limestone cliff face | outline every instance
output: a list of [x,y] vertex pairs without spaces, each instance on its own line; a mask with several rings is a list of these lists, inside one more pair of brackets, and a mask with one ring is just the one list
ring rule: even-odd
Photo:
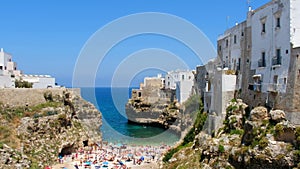
[[151,104],[147,104],[142,102],[130,100],[126,105],[126,114],[129,122],[137,123],[139,124],[156,126],[168,129],[169,128],[171,128],[178,133],[180,133],[180,129],[176,129],[176,125],[175,123],[178,117],[179,113],[179,111],[177,107],[166,104],[157,103]]
[[129,122],[132,122],[144,125],[151,125],[169,129],[174,132],[180,135],[187,132],[187,129],[191,128],[192,125],[195,118],[194,118],[199,108],[200,101],[199,96],[193,95],[183,104],[181,105],[174,101],[172,102],[163,102],[147,103],[141,99],[130,99],[126,105],[126,114]]
[[[69,154],[77,148],[90,144],[101,142],[101,134],[99,129],[102,123],[101,114],[92,104],[84,100],[75,92],[63,90],[58,94],[52,95],[51,91],[47,91],[44,96],[47,101],[40,104],[27,107],[8,107],[4,104],[1,105],[2,109],[0,116],[2,124],[6,124],[5,126],[1,125],[0,127],[6,131],[11,133],[10,135],[0,134],[0,153],[1,157],[0,164],[0,168],[17,168],[18,166],[22,168],[37,167],[41,167],[55,163],[59,155],[64,155]],[[15,140],[15,142],[10,142],[11,138]]]
[[276,110],[269,111],[264,107],[256,107],[248,113],[244,109],[248,106],[240,100],[234,100],[228,105],[226,117],[223,127],[212,135],[201,132],[197,135],[192,143],[188,146],[184,147],[174,154],[170,160],[164,164],[163,168],[203,168],[207,169],[216,168],[237,168],[262,169],[285,168],[300,168],[300,152],[299,148],[300,142],[300,128],[296,127],[286,120],[284,111]]

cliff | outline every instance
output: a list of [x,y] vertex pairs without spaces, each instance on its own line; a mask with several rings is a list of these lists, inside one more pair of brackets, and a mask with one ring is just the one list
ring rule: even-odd
[[164,159],[165,163],[161,164],[163,168],[203,168],[207,169],[214,168],[248,168],[253,169],[290,168],[300,168],[300,151],[299,147],[300,143],[300,128],[296,127],[286,120],[284,111],[278,110],[273,110],[269,111],[264,107],[257,107],[249,112],[245,111],[247,105],[240,100],[232,100],[228,106],[225,120],[223,126],[219,131],[215,131],[213,135],[209,135],[203,132],[198,132],[194,127],[190,132],[197,134],[196,135],[193,140],[183,146],[182,144],[172,149],[166,154]]
[[180,105],[176,101],[170,102],[162,102],[148,103],[140,99],[130,99],[126,105],[126,114],[129,122],[145,125],[155,126],[167,129],[171,129],[174,132],[180,135],[188,128],[193,124],[193,120],[197,110],[199,106],[199,102],[200,100],[198,96],[194,95],[187,100],[184,104]]
[[142,102],[140,102],[134,101],[136,102],[128,103],[126,105],[126,112],[129,123],[130,122],[146,125],[159,126],[157,127],[167,128],[165,129],[170,128],[177,118],[179,113],[178,109],[175,107],[171,108],[171,105],[155,103],[156,104],[146,104]]
[[[27,90],[31,92],[24,102],[24,89],[18,90],[7,89],[0,91],[1,92],[9,93],[6,98],[1,100],[0,109],[0,117],[1,121],[0,126],[1,130],[0,139],[0,168],[41,168],[47,165],[50,165],[56,162],[59,155],[66,155],[71,153],[77,148],[96,143],[101,142],[101,134],[99,128],[102,124],[101,113],[91,104],[81,98],[77,91],[63,89],[33,90]],[[34,100],[35,104],[30,103],[30,97]]]

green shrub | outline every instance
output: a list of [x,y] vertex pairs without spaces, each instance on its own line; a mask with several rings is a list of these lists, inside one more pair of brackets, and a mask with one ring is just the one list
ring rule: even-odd
[[258,145],[260,149],[263,149],[267,147],[268,145],[268,139],[265,137],[263,137],[260,141],[259,139]]
[[52,92],[48,91],[44,93],[44,97],[46,101],[52,102],[53,101],[53,97]]
[[244,130],[243,129],[239,130],[240,129],[235,129],[230,131],[230,135],[236,134],[239,135],[243,135],[244,134]]
[[225,151],[225,150],[224,146],[220,144],[218,148],[218,149],[220,153],[224,153]]
[[281,124],[277,124],[275,127],[275,136],[277,136],[283,133],[284,131],[284,126]]
[[176,152],[178,152],[179,149],[177,148],[173,148],[169,150],[165,155],[163,159],[163,162],[168,162],[173,156]]
[[26,81],[24,81],[21,79],[19,80],[15,80],[15,87],[18,88],[32,88],[33,85],[34,84]]

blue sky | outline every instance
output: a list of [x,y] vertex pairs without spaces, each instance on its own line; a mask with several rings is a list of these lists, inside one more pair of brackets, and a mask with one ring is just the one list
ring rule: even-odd
[[[21,1],[13,0],[0,0],[1,9],[0,22],[0,46],[13,55],[13,60],[17,62],[19,68],[28,74],[49,74],[56,77],[58,83],[67,86],[71,86],[74,67],[77,58],[82,48],[88,39],[100,28],[114,20],[127,15],[144,12],[160,12],[175,15],[184,19],[190,22],[203,32],[215,46],[217,37],[224,32],[227,28],[232,27],[235,23],[245,20],[248,8],[246,0],[232,0],[228,1],[220,0],[212,0],[208,1],[192,0],[188,1],[178,0],[119,0],[77,1],[65,0],[67,1],[55,0],[42,1],[36,0]],[[181,44],[165,37],[155,35],[136,36],[123,42],[112,50],[103,62],[104,67],[100,67],[96,79],[97,86],[109,86],[114,65],[118,64],[120,61],[117,56],[122,57],[141,49],[150,48],[160,48],[174,53],[179,55],[183,58],[193,54]],[[268,2],[268,0],[251,0],[251,7],[256,8]],[[132,82],[134,86],[143,76],[151,74],[150,71],[137,73],[136,79]],[[188,64],[191,68],[202,63],[188,59],[186,60],[190,60]],[[160,71],[152,71],[152,73],[156,73]]]

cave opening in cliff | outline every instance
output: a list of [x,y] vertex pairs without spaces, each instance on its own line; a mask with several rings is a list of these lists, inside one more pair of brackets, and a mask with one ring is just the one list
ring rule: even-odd
[[62,157],[66,155],[70,155],[77,150],[75,148],[73,143],[72,145],[70,145],[64,146],[59,154],[59,156],[63,156]]
[[86,141],[83,141],[83,146],[86,147],[88,146],[88,140],[84,140]]

